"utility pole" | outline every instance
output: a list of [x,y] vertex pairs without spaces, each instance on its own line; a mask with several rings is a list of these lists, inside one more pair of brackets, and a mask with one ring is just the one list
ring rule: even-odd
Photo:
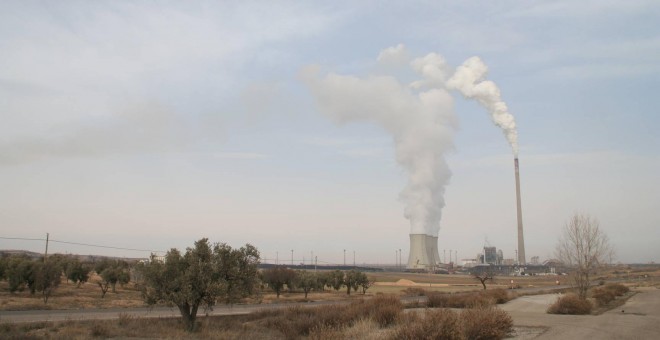
[[446,263],[446,251],[447,250],[443,249],[443,262]]
[[403,250],[399,249],[399,269],[402,270],[402,251]]
[[343,265],[346,266],[346,249],[342,250],[344,251],[344,256]]
[[47,259],[48,248],[49,238],[49,233],[47,233],[46,242],[46,244],[44,256],[44,263],[46,263]]

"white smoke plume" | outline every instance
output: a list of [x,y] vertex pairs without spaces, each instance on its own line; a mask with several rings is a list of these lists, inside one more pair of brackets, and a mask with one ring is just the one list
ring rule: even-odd
[[488,80],[484,80],[488,70],[487,66],[482,62],[480,58],[475,56],[470,58],[457,68],[453,76],[447,82],[447,87],[451,89],[455,89],[459,91],[467,98],[475,99],[488,110],[494,123],[501,128],[512,149],[515,156],[518,156],[518,140],[516,124],[514,117],[508,111],[506,103],[501,99],[500,90],[494,82]]
[[[340,124],[359,121],[368,121],[379,125],[391,134],[394,143],[397,162],[408,172],[408,183],[400,194],[400,198],[405,204],[405,215],[411,222],[411,233],[416,234],[438,235],[442,210],[445,204],[444,199],[445,188],[449,181],[451,174],[444,155],[454,147],[452,141],[457,124],[453,107],[453,99],[446,89],[438,83],[439,70],[445,69],[444,59],[435,55],[430,55],[424,58],[416,59],[411,66],[411,70],[419,72],[422,77],[412,87],[389,75],[359,77],[329,73],[321,76],[318,67],[309,67],[302,72],[302,79],[308,86],[316,100],[322,113]],[[383,51],[378,59],[392,61],[393,57],[405,55],[402,45]]]

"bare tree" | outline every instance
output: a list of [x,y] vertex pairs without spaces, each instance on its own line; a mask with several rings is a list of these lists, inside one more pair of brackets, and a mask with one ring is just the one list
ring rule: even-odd
[[573,275],[574,286],[577,288],[579,297],[585,300],[590,284],[590,277],[598,268],[607,263],[608,260],[612,258],[614,252],[612,247],[609,242],[607,235],[600,230],[598,220],[587,215],[575,213],[566,224],[564,228],[563,233],[556,248],[556,257],[566,265],[572,268],[574,272]]
[[479,280],[482,285],[484,290],[486,290],[487,289],[486,282],[490,280],[490,281],[494,280],[494,278],[493,274],[489,271],[489,272],[478,273],[474,274],[474,278],[478,280]]

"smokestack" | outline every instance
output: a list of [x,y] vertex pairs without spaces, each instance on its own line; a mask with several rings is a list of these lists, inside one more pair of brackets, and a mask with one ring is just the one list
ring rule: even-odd
[[410,234],[410,250],[408,263],[407,268],[412,269],[424,269],[428,266],[429,262],[426,239],[428,235],[422,234]]
[[522,216],[521,203],[520,184],[519,171],[519,161],[517,157],[514,158],[515,172],[516,195],[517,203],[517,211],[518,233],[518,263],[522,265],[526,264],[524,243],[523,228]]

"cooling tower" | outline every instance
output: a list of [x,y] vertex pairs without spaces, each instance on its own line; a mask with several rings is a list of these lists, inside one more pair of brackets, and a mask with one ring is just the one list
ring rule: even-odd
[[425,235],[426,254],[429,261],[428,264],[431,265],[435,265],[437,261],[437,259],[434,253],[434,248],[435,250],[434,244],[433,246],[434,237],[429,235]]
[[518,263],[523,265],[526,263],[525,254],[524,242],[523,229],[522,215],[521,204],[520,183],[519,174],[519,162],[517,157],[514,158],[515,172],[516,196],[517,202],[517,212],[518,234]]
[[436,236],[437,237],[432,237],[433,239],[433,251],[432,253],[434,257],[434,262],[437,264],[442,262],[439,254],[438,247],[438,237]]
[[427,245],[426,241],[427,235],[423,234],[410,234],[410,250],[408,263],[407,268],[410,269],[426,269],[429,263],[429,259],[427,249]]

